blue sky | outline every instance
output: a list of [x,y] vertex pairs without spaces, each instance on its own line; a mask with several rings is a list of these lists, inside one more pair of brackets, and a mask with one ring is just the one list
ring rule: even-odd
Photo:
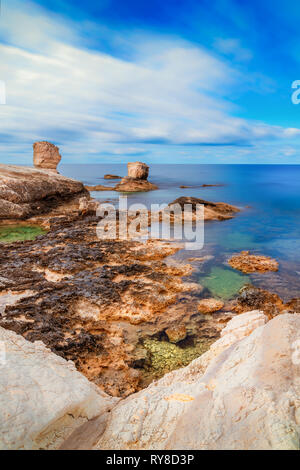
[[6,163],[30,164],[32,160],[32,143],[36,140],[48,140],[60,146],[64,163],[120,163],[138,159],[153,163],[300,163],[300,105],[291,104],[292,82],[300,78],[299,66],[300,54],[300,3],[290,0],[266,0],[246,2],[241,0],[170,0],[148,2],[131,0],[59,0],[37,1],[3,0],[0,21],[0,81],[6,85],[6,104],[0,105],[0,162]]

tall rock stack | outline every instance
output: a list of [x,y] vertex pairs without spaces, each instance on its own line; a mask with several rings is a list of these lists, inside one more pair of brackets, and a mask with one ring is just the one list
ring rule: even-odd
[[39,169],[45,169],[57,172],[57,166],[61,160],[61,156],[59,152],[59,148],[53,144],[46,141],[42,141],[40,142],[35,142],[33,145],[33,150],[34,154],[33,157],[34,166]]
[[146,191],[158,189],[156,185],[148,181],[149,169],[148,165],[142,162],[129,162],[127,166],[128,166],[128,176],[124,177],[119,184],[116,185],[115,190],[122,192],[133,192]]

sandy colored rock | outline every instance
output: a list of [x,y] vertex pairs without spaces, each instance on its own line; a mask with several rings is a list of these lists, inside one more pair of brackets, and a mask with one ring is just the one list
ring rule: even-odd
[[154,184],[146,180],[142,179],[137,179],[129,177],[126,177],[122,179],[120,183],[116,185],[115,190],[121,192],[144,192],[158,189],[158,187]]
[[101,185],[95,185],[93,186],[85,186],[85,188],[89,191],[111,191],[115,189],[112,187]]
[[105,176],[104,174],[104,179],[109,179],[107,180],[116,179],[121,179],[122,177],[117,175],[107,174]]
[[108,417],[108,411],[115,405],[118,400],[108,396],[76,371],[74,364],[66,361],[54,354],[41,342],[30,343],[20,336],[11,331],[0,328],[1,361],[0,366],[0,449],[10,450],[21,449],[49,449],[56,448],[79,426],[87,422],[96,416],[101,415],[104,422]]
[[139,162],[130,162],[127,164],[128,172],[128,177],[135,179],[147,180],[148,178],[149,172],[149,168],[145,163]]
[[0,219],[24,219],[39,214],[46,213],[59,205],[78,197],[88,194],[81,182],[65,177],[46,169],[36,169],[25,167],[10,165],[4,165],[0,164]]
[[300,385],[295,342],[299,338],[300,314],[283,314],[267,322],[267,318],[262,312],[254,311],[233,318],[224,330],[222,338],[215,343],[208,352],[183,369],[171,373],[138,394],[133,395],[122,401],[112,410],[109,421],[105,430],[95,446],[98,449],[148,449],[153,450],[160,449],[255,450],[261,449],[300,450]]
[[278,271],[279,264],[276,260],[271,258],[267,256],[257,255],[253,255],[248,251],[242,251],[241,253],[232,257],[228,262],[231,267],[240,271],[244,273],[250,273],[257,272],[264,273],[270,271]]
[[185,325],[175,325],[165,330],[170,342],[175,343],[176,343],[185,339],[187,334],[187,331]]
[[56,170],[58,165],[61,160],[61,156],[59,152],[59,148],[53,144],[46,141],[42,141],[40,142],[35,142],[33,145],[33,149],[34,153],[33,157],[34,167],[41,169],[47,169]]
[[[221,202],[216,203],[193,197],[180,197],[175,200],[168,205],[171,206],[180,206],[183,211],[185,205],[191,205],[192,209],[191,214],[192,221],[196,221],[198,217],[197,212],[197,205],[204,205],[204,221],[215,220],[226,220],[230,219],[234,217],[236,213],[240,212],[240,209],[232,205]],[[188,219],[188,214],[185,214],[186,220]],[[202,214],[200,211],[200,218],[202,218]]]
[[222,300],[217,300],[213,298],[209,298],[207,299],[202,299],[198,304],[198,309],[200,313],[207,314],[221,310],[224,306],[224,302],[220,301]]

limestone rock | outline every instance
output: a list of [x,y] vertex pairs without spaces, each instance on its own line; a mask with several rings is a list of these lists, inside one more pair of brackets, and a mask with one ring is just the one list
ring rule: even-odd
[[158,187],[154,184],[144,179],[137,179],[129,177],[124,177],[119,184],[116,185],[115,189],[116,191],[125,192],[138,192],[154,190],[158,189]]
[[0,219],[24,219],[34,215],[47,212],[60,204],[80,195],[84,195],[88,194],[82,183],[62,176],[49,170],[41,169],[36,169],[25,167],[0,164]]
[[264,273],[270,271],[278,271],[278,266],[279,266],[277,261],[269,257],[260,255],[253,255],[248,251],[243,251],[239,254],[234,256],[228,261],[229,265],[233,268],[241,271],[244,273],[250,273],[257,272]]
[[107,174],[105,176],[104,174],[104,179],[109,179],[107,180],[116,179],[121,179],[122,177],[117,175]]
[[[173,206],[179,205],[183,211],[185,205],[191,205],[192,209],[191,214],[193,222],[197,220],[197,205],[204,205],[204,221],[213,220],[225,220],[233,218],[236,213],[240,212],[240,209],[232,205],[221,202],[216,203],[193,197],[180,197],[175,200],[168,205]],[[186,219],[188,218],[187,215],[189,214],[185,214]],[[202,215],[200,212],[200,218]]]
[[223,331],[222,337],[202,356],[183,369],[172,372],[142,391],[123,400],[112,410],[107,426],[94,448],[115,450],[116,449],[231,449],[249,450],[260,449],[300,449],[300,389],[298,357],[295,344],[299,338],[300,314],[282,314],[267,322],[267,318],[262,312],[254,311],[237,316],[231,320]]
[[61,158],[58,147],[46,141],[42,141],[40,142],[35,142],[33,145],[34,154],[33,158],[35,168],[56,170]]
[[202,299],[198,304],[198,309],[200,313],[207,314],[215,312],[222,309],[224,306],[224,302],[211,298],[207,298],[209,299]]
[[10,450],[21,449],[46,449],[57,448],[72,432],[76,427],[101,414],[103,421],[107,419],[109,410],[116,404],[117,400],[108,396],[76,371],[74,363],[68,362],[54,354],[39,341],[31,343],[13,332],[0,328],[0,344],[2,354],[0,364],[0,449]]
[[127,164],[128,170],[128,177],[136,179],[147,180],[148,178],[149,172],[149,168],[145,163],[139,162],[130,162]]
[[166,331],[166,333],[168,337],[170,342],[175,343],[176,343],[185,339],[187,334],[187,331],[185,325],[177,325],[167,328]]

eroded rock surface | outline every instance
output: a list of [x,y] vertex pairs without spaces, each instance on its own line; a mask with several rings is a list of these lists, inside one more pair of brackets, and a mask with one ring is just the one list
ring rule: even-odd
[[149,173],[149,167],[145,163],[139,162],[129,162],[127,166],[128,166],[128,176],[122,178],[121,182],[116,185],[115,190],[121,192],[138,192],[154,190],[159,189],[156,185],[152,183],[147,180]]
[[128,177],[135,179],[147,180],[148,179],[149,171],[149,165],[148,167],[145,163],[139,162],[130,162],[127,164],[128,172]]
[[13,332],[0,328],[1,353],[0,372],[0,450],[31,449],[46,449],[57,448],[72,432],[77,427],[100,415],[104,423],[108,418],[110,409],[115,405],[118,400],[107,395],[98,388],[77,371],[73,363],[69,362],[54,354],[40,341],[33,343],[27,341],[21,336],[17,335]]
[[250,251],[243,251],[239,254],[235,255],[229,259],[228,263],[231,267],[240,271],[244,273],[252,273],[257,272],[264,273],[270,271],[278,271],[279,264],[276,260],[271,258],[267,256],[250,254]]
[[[180,197],[169,204],[169,206],[174,206],[179,205],[183,211],[185,205],[191,205],[192,209],[192,220],[197,220],[197,205],[204,205],[204,220],[225,220],[233,218],[236,213],[240,212],[240,209],[232,205],[221,202],[216,203],[207,201],[199,198],[191,197]],[[200,211],[200,218],[202,218],[202,214]]]
[[300,314],[283,314],[267,322],[267,318],[262,312],[254,311],[238,316],[231,320],[223,331],[221,339],[214,343],[209,351],[183,369],[168,374],[148,388],[121,401],[112,411],[106,428],[94,448],[101,449],[205,449],[214,450],[235,449],[246,450],[267,449],[300,450],[300,382],[299,378],[300,366],[293,355],[295,341],[299,339]]
[[39,169],[48,169],[56,171],[58,165],[61,160],[61,156],[59,152],[59,148],[53,144],[46,141],[39,142],[35,142],[33,145],[34,157],[33,155],[34,166]]
[[207,298],[209,299],[202,299],[198,304],[198,311],[204,314],[207,314],[221,310],[224,306],[224,302],[223,301],[212,298]]
[[0,219],[25,219],[34,215],[39,214],[46,213],[58,206],[88,194],[82,183],[69,178],[64,177],[51,171],[43,169],[36,169],[25,167],[0,164]]

